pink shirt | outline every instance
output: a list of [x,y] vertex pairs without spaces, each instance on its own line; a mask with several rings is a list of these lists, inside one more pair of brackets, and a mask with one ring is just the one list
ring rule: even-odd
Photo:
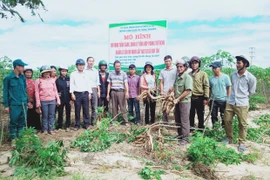
[[60,104],[60,99],[57,90],[55,82],[55,80],[50,78],[46,79],[40,78],[38,79],[37,79],[35,83],[35,87],[36,107],[40,107],[40,101],[51,101],[56,99],[57,103]]
[[57,77],[57,76],[53,77],[50,78],[53,79],[56,83]]

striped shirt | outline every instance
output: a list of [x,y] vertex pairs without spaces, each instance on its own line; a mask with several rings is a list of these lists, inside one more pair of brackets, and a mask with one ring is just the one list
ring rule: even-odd
[[112,71],[109,75],[108,80],[107,80],[110,84],[111,82],[111,89],[125,89],[125,82],[128,82],[127,78],[127,74],[123,71],[120,71],[118,74],[114,71]]
[[248,106],[249,104],[249,97],[256,92],[256,77],[246,70],[244,74],[241,77],[237,72],[233,72],[231,76],[232,78],[232,91],[230,96],[228,99],[228,103],[232,105],[241,106]]

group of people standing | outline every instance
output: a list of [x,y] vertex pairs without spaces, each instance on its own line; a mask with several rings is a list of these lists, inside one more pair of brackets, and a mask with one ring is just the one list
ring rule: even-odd
[[[56,108],[58,111],[58,119],[56,129],[63,129],[63,110],[65,107],[66,119],[65,130],[70,131],[70,120],[71,104],[75,106],[75,125],[74,130],[78,130],[81,125],[80,116],[82,107],[83,115],[83,128],[88,129],[91,125],[94,126],[96,122],[96,110],[97,106],[103,106],[106,113],[109,109],[109,101],[111,101],[111,108],[113,117],[117,116],[119,108],[123,118],[122,125],[129,126],[128,114],[134,117],[134,123],[137,124],[141,123],[140,107],[140,100],[142,100],[145,107],[145,124],[150,124],[155,122],[156,102],[148,98],[142,99],[139,95],[145,91],[152,90],[157,94],[165,95],[173,91],[175,96],[175,109],[174,113],[176,124],[180,126],[178,129],[178,137],[181,145],[187,144],[190,132],[195,128],[195,114],[197,113],[199,130],[204,130],[204,110],[206,105],[210,105],[213,126],[217,121],[218,111],[219,109],[223,126],[225,127],[227,138],[223,141],[226,143],[232,143],[232,120],[235,113],[238,117],[239,123],[239,150],[244,152],[245,148],[244,144],[247,130],[247,116],[249,105],[249,97],[256,91],[256,79],[247,69],[249,62],[244,56],[236,56],[236,65],[237,71],[232,74],[231,78],[227,75],[221,72],[222,68],[221,62],[213,62],[211,66],[214,73],[209,79],[207,74],[200,69],[201,65],[201,61],[199,57],[195,56],[190,59],[185,56],[177,60],[174,66],[172,57],[168,55],[164,57],[165,68],[160,73],[158,78],[160,82],[158,90],[157,79],[152,62],[147,61],[145,64],[143,74],[140,76],[136,74],[136,66],[133,64],[129,65],[129,74],[121,70],[121,62],[117,60],[113,63],[115,71],[107,72],[107,61],[101,60],[98,64],[98,70],[94,68],[95,59],[92,57],[87,57],[86,62],[82,59],[76,60],[76,66],[77,70],[72,72],[68,78],[68,67],[59,67],[60,76],[56,78],[57,70],[55,66],[42,66],[40,69],[40,77],[36,80],[32,80],[33,72],[32,68],[23,68],[27,65],[19,59],[13,62],[14,71],[4,79],[4,102],[5,110],[10,113],[10,131],[11,139],[18,138],[20,132],[26,124],[40,130],[44,133],[55,134],[54,128],[56,117]],[[163,122],[168,123],[168,113],[163,112]],[[40,123],[40,112],[42,115],[42,126]],[[91,117],[89,106],[91,103]],[[187,71],[191,68],[190,72]]]

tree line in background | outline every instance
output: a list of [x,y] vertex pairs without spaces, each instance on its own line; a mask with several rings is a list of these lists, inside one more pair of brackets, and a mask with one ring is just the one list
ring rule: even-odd
[[[212,69],[208,66],[214,61],[221,61],[224,66],[222,69],[222,72],[229,75],[234,71],[236,70],[235,67],[235,61],[234,57],[230,53],[225,51],[219,50],[217,53],[210,56],[206,56],[201,58],[202,62],[202,66],[201,69],[207,73],[209,77],[213,74]],[[249,71],[257,78],[257,92],[254,96],[258,95],[263,96],[265,101],[269,102],[270,100],[270,67],[266,68],[263,68],[252,65],[248,70]],[[12,60],[5,56],[1,58],[0,59],[0,69],[4,69],[0,71],[0,90],[1,88],[0,95],[1,100],[2,98],[3,80],[5,76],[9,74],[13,69],[12,64]],[[34,73],[33,74],[33,78],[36,79],[40,76],[39,68],[33,69]],[[72,65],[68,67],[68,75],[72,72],[76,70],[76,65]],[[155,72],[156,74],[157,79],[161,70],[156,70]],[[139,75],[143,73],[140,71],[135,72]],[[57,72],[58,74],[57,75],[59,76],[59,72]],[[97,66],[94,67],[97,68]]]

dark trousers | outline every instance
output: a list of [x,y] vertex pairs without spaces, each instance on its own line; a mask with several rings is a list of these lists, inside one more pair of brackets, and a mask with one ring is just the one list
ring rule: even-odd
[[[218,117],[218,110],[220,111],[220,115],[222,120],[222,125],[224,128],[224,113],[226,106],[226,101],[221,101],[215,100],[213,104],[213,102],[211,99],[210,104],[210,108],[212,108],[211,116],[213,127],[214,125],[218,120],[217,115]],[[213,105],[213,109],[212,107]]]
[[193,127],[194,127],[194,124],[195,112],[197,112],[198,119],[199,123],[198,124],[198,128],[204,128],[204,105],[203,100],[204,102],[204,97],[202,96],[199,97],[195,99],[193,97],[191,100],[190,119],[189,117],[190,121],[190,126]]
[[130,98],[126,101],[128,102],[128,107],[129,115],[134,116],[133,106],[134,107],[135,107],[136,116],[135,121],[135,123],[139,123],[140,121],[140,107],[139,103],[141,103],[135,98]]
[[190,128],[189,115],[191,106],[191,102],[181,102],[175,105],[175,110],[174,114],[177,127],[178,126],[180,126],[181,127],[177,129],[178,131],[178,136],[182,136],[183,138],[181,139],[188,141],[188,137],[190,132]]
[[151,124],[155,122],[155,116],[156,102],[152,102],[151,100],[147,101],[149,100],[144,100],[145,110],[145,124],[149,124],[149,111],[150,109],[151,119],[150,124],[151,122]]
[[83,110],[83,116],[84,128],[88,128],[88,127],[90,123],[89,105],[89,93],[87,92],[74,92],[74,94],[76,98],[74,105],[75,105],[75,127],[78,128],[80,127],[80,116],[81,106]]
[[27,116],[27,126],[28,128],[31,127],[37,130],[41,130],[41,126],[40,115],[41,114],[37,113],[35,108],[31,108],[33,109],[28,109]]
[[25,103],[23,107],[23,105],[10,105],[10,124],[9,122],[10,135],[11,139],[19,138],[20,136],[20,132],[22,131],[26,124],[26,118],[28,117],[24,117],[27,115],[27,106]]
[[63,122],[63,111],[65,107],[66,119],[66,128],[69,128],[70,126],[70,119],[71,111],[71,107],[69,102],[64,102],[66,103],[61,103],[58,107],[58,122],[57,129],[58,129],[62,128]]
[[108,112],[109,106],[109,104],[106,97],[102,97],[98,99],[98,105],[99,107],[103,106],[105,108],[104,111],[104,112]]

